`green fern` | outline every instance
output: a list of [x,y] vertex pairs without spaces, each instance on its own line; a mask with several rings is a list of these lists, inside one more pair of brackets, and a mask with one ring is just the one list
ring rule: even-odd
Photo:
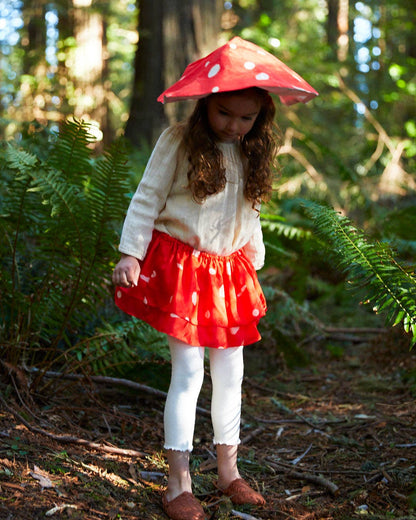
[[86,122],[82,120],[72,119],[74,120],[67,120],[61,127],[53,147],[46,162],[48,167],[59,171],[74,184],[82,185],[92,169],[91,152],[89,145],[96,140],[89,131],[91,126]]
[[330,250],[336,257],[340,266],[346,274],[351,285],[366,288],[366,303],[371,303],[375,311],[385,313],[387,325],[396,325],[402,322],[405,332],[412,332],[412,346],[416,341],[416,277],[413,269],[402,267],[394,258],[392,249],[385,243],[373,243],[365,236],[364,232],[354,227],[349,219],[341,215],[332,209],[310,201],[303,201],[303,206],[308,214],[313,220],[317,235],[327,244]]
[[298,227],[288,224],[285,218],[279,215],[261,213],[261,222],[264,238],[264,242],[267,252],[266,259],[268,263],[274,260],[282,261],[284,259],[289,259],[293,260],[297,257],[295,251],[291,251],[286,247],[284,245],[281,239],[285,239],[297,241],[311,238],[312,234],[310,232]]
[[120,313],[113,304],[113,290],[110,280],[113,267],[118,255],[116,251],[122,222],[127,207],[131,173],[127,163],[127,155],[123,141],[117,141],[96,159],[92,158],[90,146],[92,139],[88,132],[88,125],[81,121],[70,121],[63,125],[52,144],[36,150],[34,143],[25,143],[26,150],[14,144],[0,146],[0,231],[5,238],[0,244],[0,352],[1,358],[15,364],[23,362],[39,365],[46,370],[52,364],[63,369],[112,374],[130,370],[140,362],[167,359],[166,338],[147,325]]
[[310,239],[312,235],[311,232],[301,228],[291,225],[287,223],[285,218],[278,215],[270,214],[262,214],[262,228],[267,230],[279,236],[283,236],[292,240]]
[[115,248],[118,242],[118,231],[126,209],[127,175],[127,156],[121,143],[115,143],[100,159],[92,160],[89,145],[93,138],[88,133],[88,126],[82,122],[67,122],[62,128],[49,152],[29,153],[12,144],[0,150],[1,167],[0,174],[0,230],[5,238],[0,244],[0,344],[9,346],[2,356],[10,361],[24,358],[27,362],[39,355],[33,347],[40,346],[52,361],[64,349],[72,347],[89,335],[93,336],[105,316],[99,309],[112,306],[112,290],[109,279],[115,257]]
[[135,318],[131,318],[117,323],[105,323],[97,329],[95,335],[86,339],[78,344],[71,354],[64,357],[71,363],[70,370],[78,372],[85,365],[95,373],[110,374],[116,371],[120,373],[130,370],[132,366],[136,366],[155,359],[167,361],[170,359],[166,336],[152,328],[150,325]]

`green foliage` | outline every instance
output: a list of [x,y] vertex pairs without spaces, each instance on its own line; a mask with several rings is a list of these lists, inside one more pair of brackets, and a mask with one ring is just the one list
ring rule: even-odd
[[293,300],[290,295],[283,291],[275,288],[272,283],[265,281],[263,288],[266,298],[268,306],[268,311],[265,317],[260,323],[260,327],[262,338],[268,346],[273,348],[283,356],[286,364],[290,367],[305,365],[308,361],[308,355],[299,345],[305,338],[315,333],[320,329],[320,325],[316,318],[308,312],[306,304],[300,305]]
[[313,220],[317,234],[327,246],[329,250],[336,258],[341,268],[346,274],[352,287],[366,288],[366,303],[371,303],[375,311],[385,313],[387,324],[394,325],[402,323],[406,332],[411,332],[413,336],[412,344],[416,343],[416,277],[413,269],[403,267],[395,260],[392,249],[385,243],[372,242],[365,236],[364,232],[354,227],[349,219],[339,214],[332,209],[310,201],[304,201],[303,205],[307,213]]
[[89,132],[89,125],[82,121],[67,121],[56,138],[46,151],[35,146],[29,151],[14,144],[7,144],[0,151],[2,167],[0,174],[0,233],[4,238],[0,244],[0,291],[2,295],[0,303],[0,339],[2,359],[14,363],[54,362],[82,364],[97,372],[111,370],[123,363],[136,361],[140,352],[134,344],[152,346],[161,344],[161,338],[150,334],[148,328],[136,320],[127,326],[112,303],[111,274],[117,254],[118,235],[128,202],[126,195],[129,191],[127,155],[123,141],[116,141],[99,158],[93,158],[90,145],[93,139]]

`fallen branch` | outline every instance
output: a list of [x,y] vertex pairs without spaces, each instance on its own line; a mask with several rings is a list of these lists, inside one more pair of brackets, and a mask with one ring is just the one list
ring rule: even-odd
[[[42,370],[35,367],[25,367],[24,370],[35,373],[42,373],[43,377],[55,378],[59,378],[78,381],[81,380],[93,381],[95,383],[117,385],[119,385],[127,387],[166,399],[168,393],[140,383],[125,379],[106,376],[89,376],[78,374],[69,374],[52,371],[47,371],[43,372]],[[199,414],[210,417],[210,412],[207,410],[198,406],[196,409]]]
[[256,437],[265,431],[266,427],[265,426],[261,426],[257,428],[250,433],[241,440],[241,444],[245,444],[247,443],[255,437]]
[[123,449],[92,442],[85,439],[67,435],[57,435],[32,425],[27,421],[16,411],[7,405],[7,404],[0,394],[0,401],[6,410],[14,416],[19,421],[27,427],[31,432],[41,434],[58,442],[65,443],[70,443],[84,446],[88,448],[124,456],[139,457],[146,457],[148,454],[139,451],[127,449]]
[[291,468],[287,468],[286,464],[281,464],[275,461],[271,461],[268,459],[266,459],[268,464],[273,468],[280,471],[284,471],[285,475],[290,478],[294,478],[308,481],[318,485],[325,488],[334,496],[339,494],[339,488],[336,484],[329,480],[319,475],[304,472],[296,471]]
[[[254,420],[260,423],[281,425],[288,424],[305,424],[305,418],[299,419],[266,419],[258,416],[250,415]],[[335,425],[347,422],[347,419],[341,419],[339,420],[329,420],[321,421],[314,423],[311,422],[309,425],[315,429],[321,430],[325,426],[331,425]]]
[[236,510],[231,510],[231,513],[238,518],[242,519],[243,520],[259,520],[258,518],[246,513],[243,513]]
[[382,328],[360,327],[351,328],[339,327],[341,328],[323,326],[319,332],[314,333],[300,341],[296,346],[300,347],[308,343],[325,340],[342,341],[353,343],[364,343],[368,341],[368,335],[374,335],[385,334],[390,329]]
[[344,327],[324,327],[324,331],[329,333],[333,333],[333,332],[337,333],[364,334],[380,334],[388,332],[389,329],[384,328],[364,327],[356,327],[352,328]]
[[291,464],[295,465],[303,459],[312,448],[313,444],[310,444],[308,448],[299,456],[295,458],[295,459],[291,461]]

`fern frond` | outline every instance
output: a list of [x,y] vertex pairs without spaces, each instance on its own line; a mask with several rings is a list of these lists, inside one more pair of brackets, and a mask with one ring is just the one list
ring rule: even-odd
[[60,129],[58,137],[51,151],[47,164],[52,169],[62,171],[71,182],[80,185],[84,182],[86,175],[90,173],[91,169],[91,165],[90,161],[91,151],[87,146],[95,141],[94,137],[89,131],[92,125],[82,120],[66,120]]
[[27,171],[32,168],[35,168],[38,162],[38,158],[33,154],[19,148],[14,147],[9,143],[4,156],[5,161],[8,167],[22,173],[28,172]]
[[127,180],[128,176],[127,154],[125,150],[124,142],[121,140],[112,144],[110,148],[97,160],[93,173],[85,189],[85,193],[89,210],[88,227],[96,250],[96,254],[101,254],[100,249],[104,243],[103,234],[112,231],[111,223],[120,222],[125,214],[126,204],[126,197],[125,195],[129,188]]
[[312,235],[310,231],[291,225],[287,223],[286,219],[280,216],[271,214],[262,214],[261,217],[262,218],[261,222],[262,228],[274,233],[280,236],[294,240],[310,239]]
[[350,285],[365,288],[366,292],[366,303],[371,303],[375,311],[385,313],[387,324],[396,325],[402,322],[406,332],[412,332],[412,346],[416,341],[416,277],[414,272],[401,266],[394,258],[392,249],[385,243],[371,242],[362,231],[353,226],[350,220],[332,209],[310,201],[304,201],[303,206],[307,214],[312,218],[317,235],[328,245],[330,250],[336,257],[340,266],[346,274]]
[[73,352],[79,364],[86,365],[95,373],[104,374],[111,374],[123,372],[127,369],[154,359],[168,361],[170,357],[166,336],[152,328],[150,325],[135,318],[113,324],[108,322],[97,330],[95,335],[80,342],[74,347]]

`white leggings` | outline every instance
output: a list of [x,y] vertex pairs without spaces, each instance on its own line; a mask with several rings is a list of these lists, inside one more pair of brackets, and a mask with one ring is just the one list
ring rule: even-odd
[[[191,346],[168,335],[168,340],[171,354],[172,372],[170,385],[164,411],[165,449],[169,449],[181,451],[192,451],[197,401],[201,388],[204,376],[204,357],[205,347],[199,347]],[[244,369],[243,356],[243,346],[224,349],[209,348],[209,352],[212,387],[211,415],[214,434],[214,444],[238,445],[240,441],[241,389]]]

